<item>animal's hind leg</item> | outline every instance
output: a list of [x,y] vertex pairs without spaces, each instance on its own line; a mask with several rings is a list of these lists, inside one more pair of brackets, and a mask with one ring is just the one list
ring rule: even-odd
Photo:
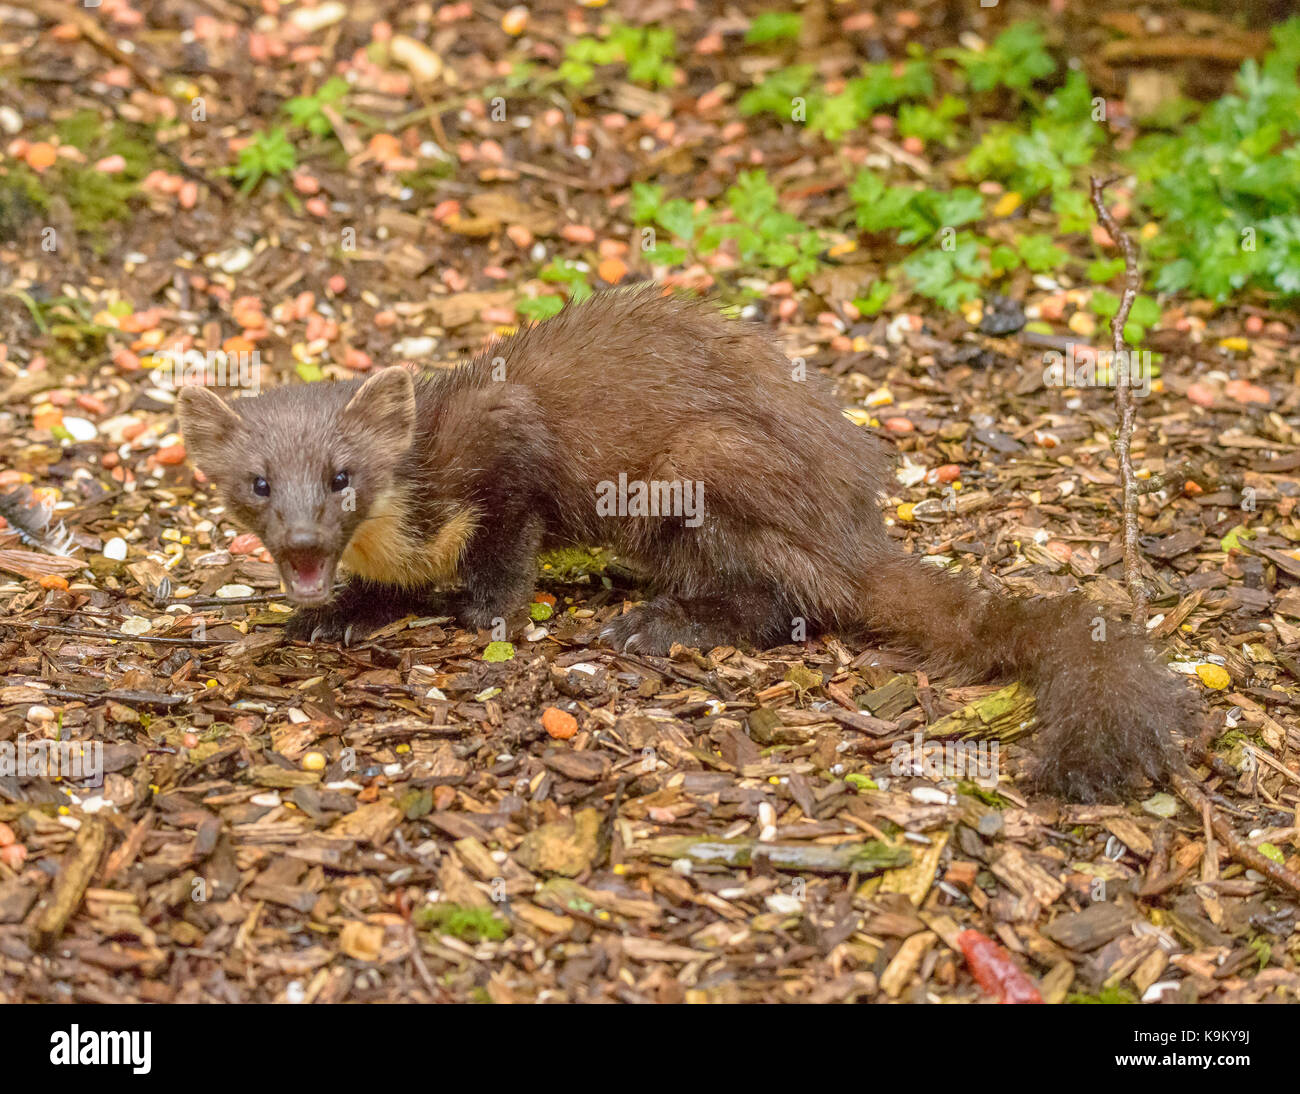
[[617,649],[656,655],[666,655],[674,643],[705,650],[720,645],[747,644],[762,648],[788,643],[800,634],[800,621],[781,595],[769,589],[755,588],[731,592],[684,597],[669,594],[658,596],[614,619],[602,632],[602,637]]
[[[618,648],[664,655],[674,643],[704,649],[719,645],[749,644],[762,648],[802,639],[815,616],[825,622],[838,607],[825,596],[835,559],[825,557],[824,537],[807,535],[826,521],[821,505],[807,491],[808,466],[777,445],[755,445],[740,427],[721,426],[679,432],[665,439],[661,455],[642,471],[649,482],[697,484],[694,513],[625,523],[623,550],[631,559],[644,559],[661,594],[619,617],[606,628],[605,638]],[[753,481],[762,480],[767,501],[761,508],[755,505]]]

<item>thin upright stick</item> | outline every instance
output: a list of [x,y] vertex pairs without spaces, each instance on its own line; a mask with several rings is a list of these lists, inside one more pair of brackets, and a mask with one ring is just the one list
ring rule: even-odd
[[[1101,180],[1094,176],[1090,180],[1090,199],[1099,221],[1121,250],[1125,263],[1125,283],[1119,307],[1112,321],[1116,376],[1116,403],[1119,421],[1115,449],[1119,459],[1123,494],[1123,557],[1126,583],[1132,599],[1134,622],[1140,627],[1145,627],[1147,612],[1146,594],[1139,569],[1138,518],[1139,492],[1131,456],[1131,445],[1136,415],[1136,406],[1131,384],[1130,362],[1123,336],[1124,326],[1141,286],[1136,247],[1129,236],[1120,228],[1104,202],[1104,191],[1115,179]],[[1266,857],[1235,832],[1225,816],[1214,808],[1205,792],[1189,769],[1173,771],[1169,777],[1172,785],[1193,810],[1207,818],[1207,825],[1222,842],[1234,860],[1261,873],[1278,885],[1294,893],[1300,893],[1300,876]],[[1213,759],[1212,754],[1205,748],[1206,759]]]
[[1115,445],[1121,473],[1123,522],[1123,559],[1125,579],[1133,605],[1132,615],[1136,626],[1145,627],[1147,616],[1147,599],[1139,564],[1138,486],[1131,457],[1131,447],[1136,415],[1136,406],[1131,381],[1130,362],[1123,336],[1124,326],[1141,286],[1136,247],[1129,236],[1120,228],[1104,202],[1104,191],[1115,179],[1101,180],[1093,175],[1090,180],[1090,197],[1099,221],[1122,251],[1125,264],[1125,283],[1119,306],[1111,324],[1114,354],[1114,366],[1117,370],[1115,399],[1119,422]]

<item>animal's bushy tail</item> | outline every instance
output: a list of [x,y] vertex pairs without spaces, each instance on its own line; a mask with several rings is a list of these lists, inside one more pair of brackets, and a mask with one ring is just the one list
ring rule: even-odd
[[994,595],[902,551],[893,551],[863,578],[864,620],[872,632],[921,656],[933,671],[975,681],[1019,680],[1034,689],[1039,721],[1033,777],[1038,788],[1077,801],[1113,800],[1137,789],[1144,776],[1157,780],[1183,762],[1169,731],[1195,729],[1200,704],[1193,691],[1158,659],[1133,626],[1102,618],[1097,606],[1078,593],[1056,598],[1016,598]]

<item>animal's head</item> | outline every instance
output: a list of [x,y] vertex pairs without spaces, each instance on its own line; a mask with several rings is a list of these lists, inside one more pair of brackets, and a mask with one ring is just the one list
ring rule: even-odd
[[229,404],[205,387],[184,387],[179,396],[181,433],[193,462],[215,486],[232,519],[257,534],[275,560],[290,601],[307,606],[329,600],[339,558],[377,500],[394,485],[395,469],[412,444],[415,426],[415,389],[408,369],[393,367],[380,371],[360,385],[315,383],[273,389],[258,397]]

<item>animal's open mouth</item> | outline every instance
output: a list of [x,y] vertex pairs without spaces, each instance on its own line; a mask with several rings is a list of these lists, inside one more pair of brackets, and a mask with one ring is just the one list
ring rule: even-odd
[[315,552],[293,552],[285,554],[281,569],[281,574],[289,599],[297,604],[319,604],[328,600],[331,592],[334,566],[326,555]]

